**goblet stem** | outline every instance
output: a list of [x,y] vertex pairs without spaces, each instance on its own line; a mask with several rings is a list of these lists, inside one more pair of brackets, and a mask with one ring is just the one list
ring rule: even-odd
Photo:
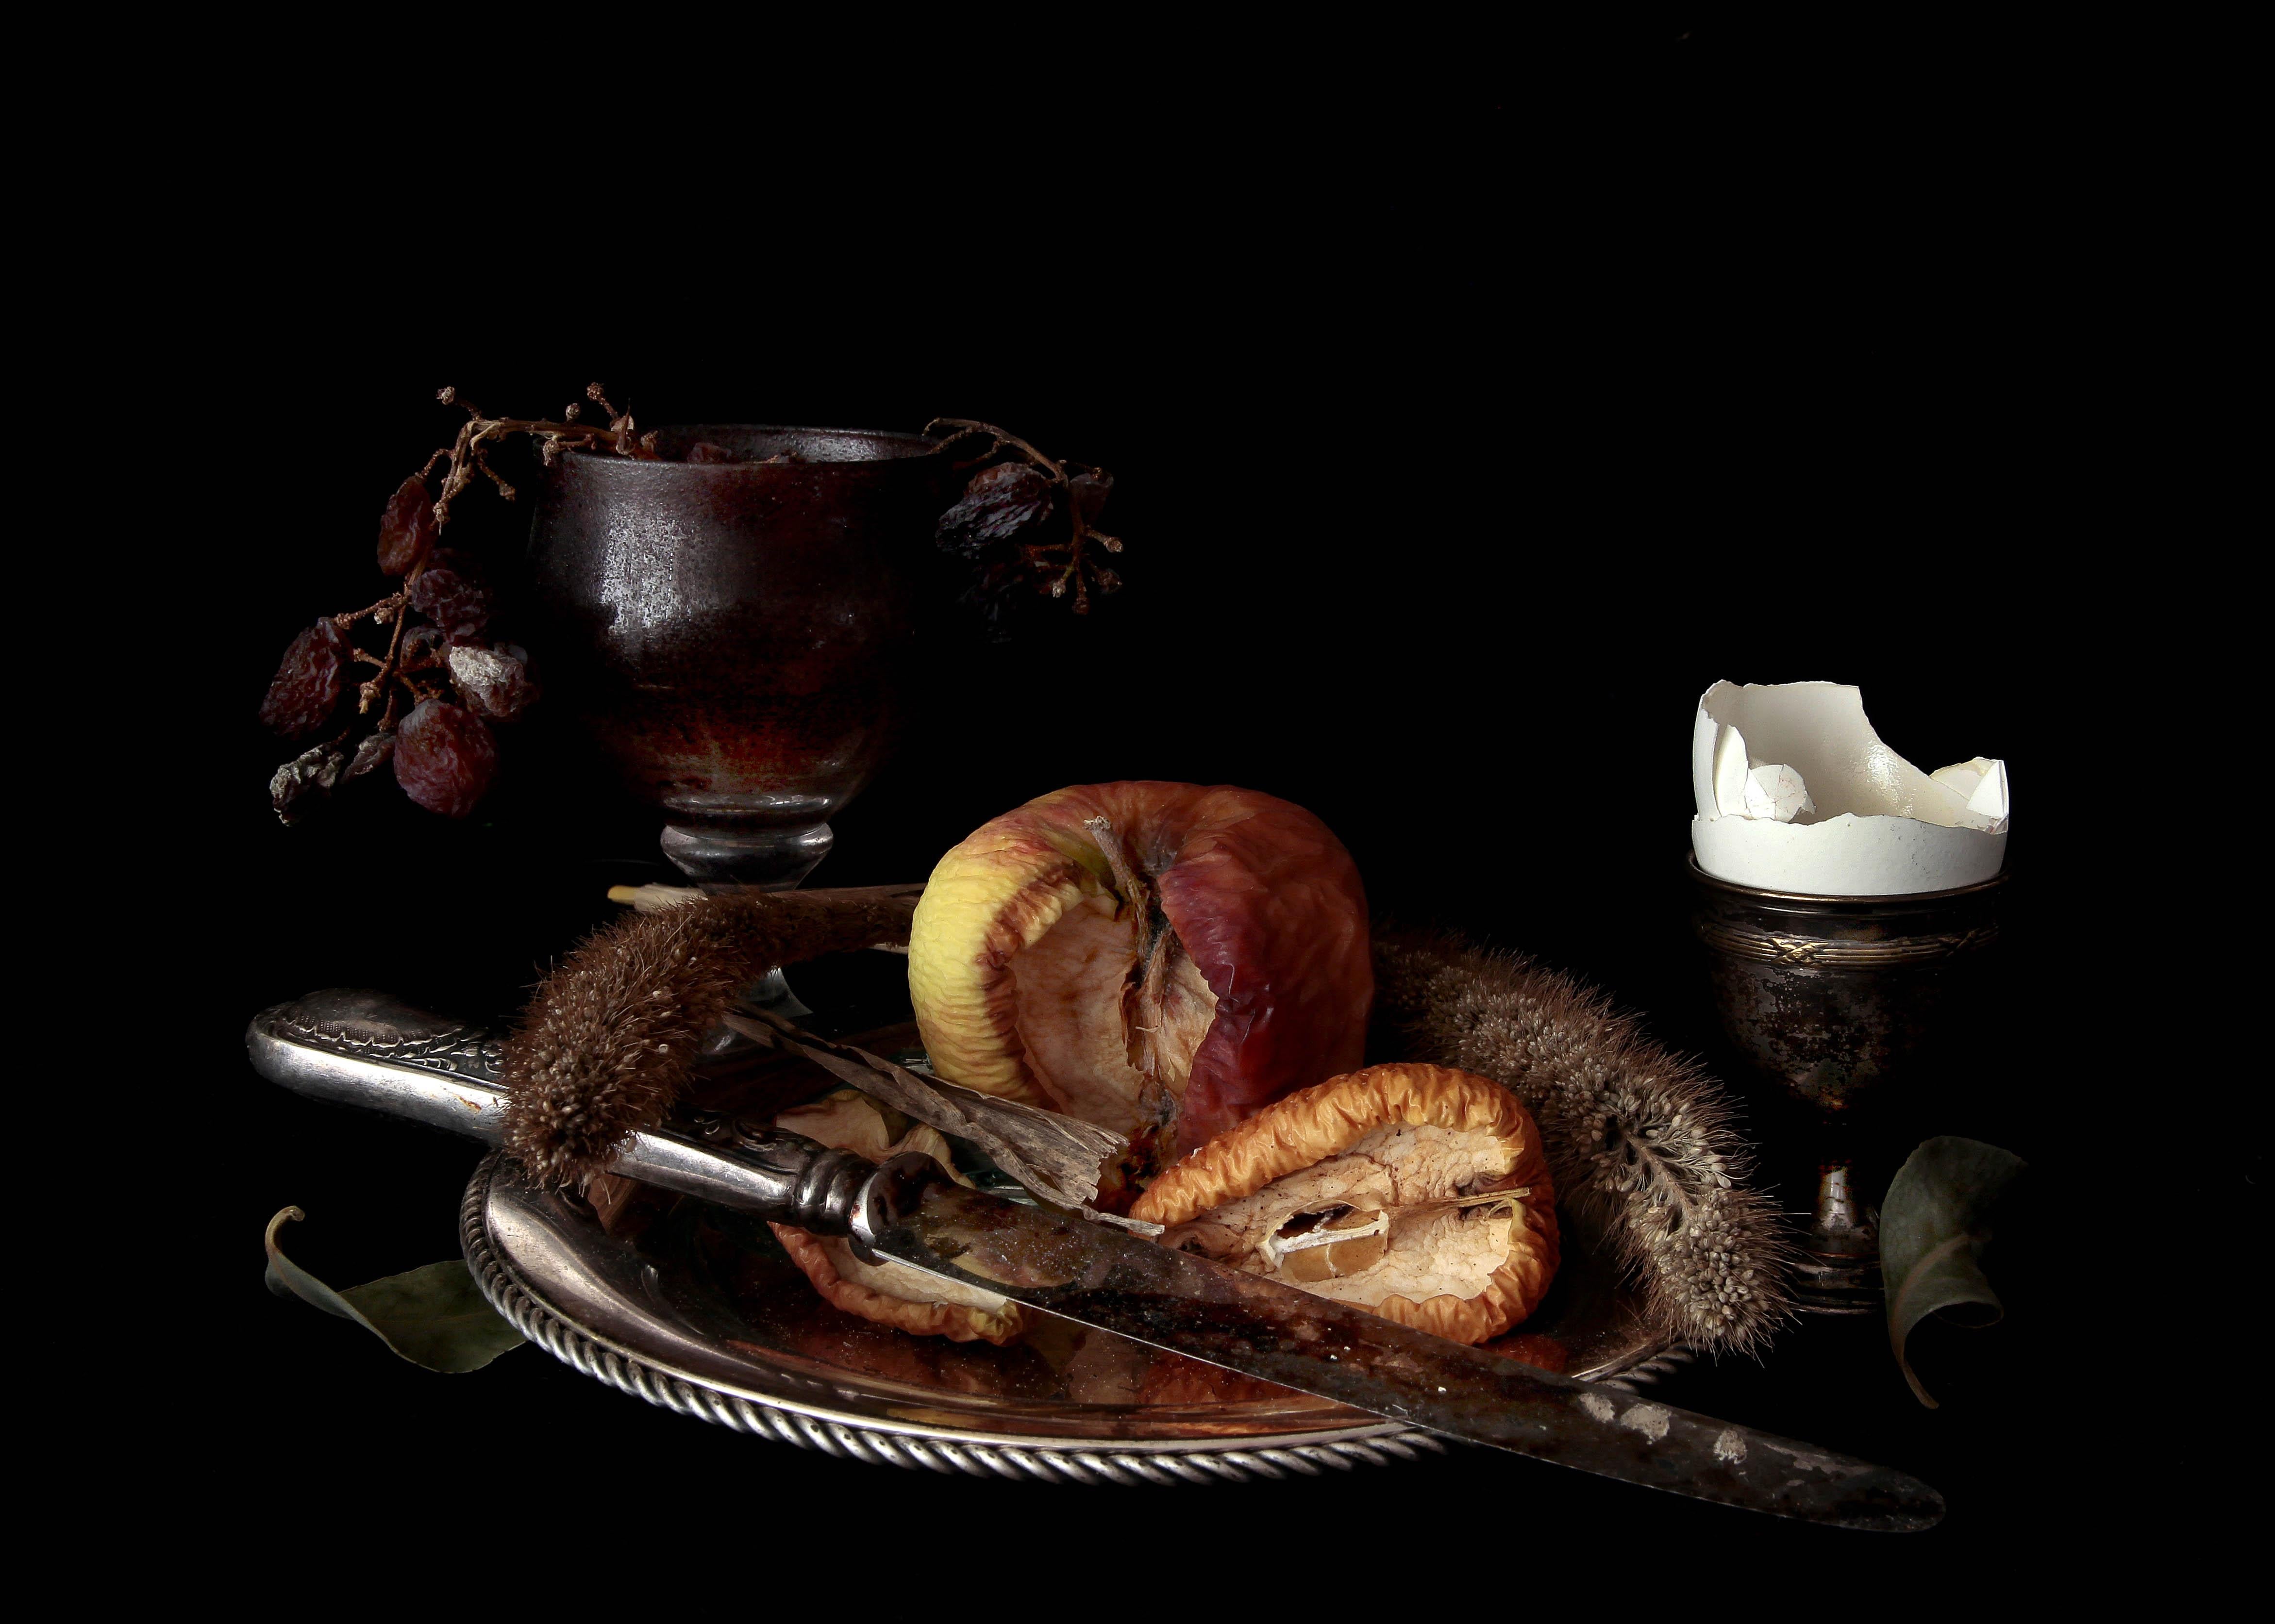
[[1882,1295],[1877,1208],[1866,1202],[1854,1161],[1836,1159],[1819,1165],[1810,1226],[1803,1236],[1803,1257],[1797,1270],[1796,1294],[1804,1311],[1829,1314],[1863,1314],[1879,1311]]
[[1881,1305],[1877,1202],[1893,1167],[1891,1137],[1938,1076],[1938,1048],[1964,1033],[1981,986],[1985,950],[1997,938],[2003,877],[1954,891],[1882,896],[1810,896],[1743,886],[1707,876],[1692,859],[1696,932],[1706,948],[1714,1001],[1735,1052],[1762,1084],[1765,1114],[1790,1119],[1790,1147],[1816,1174],[1796,1294],[1805,1310],[1833,1314],[1874,1313]]

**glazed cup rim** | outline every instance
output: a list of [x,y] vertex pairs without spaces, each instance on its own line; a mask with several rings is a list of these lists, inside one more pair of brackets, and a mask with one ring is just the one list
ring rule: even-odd
[[[849,468],[916,463],[937,452],[946,442],[915,432],[866,428],[751,423],[699,422],[660,424],[654,432],[691,442],[713,433],[819,437],[879,442],[899,448],[893,455],[872,457],[802,457],[797,466]],[[596,463],[652,470],[664,467],[692,470],[707,474],[761,467],[761,464],[751,462],[692,463],[682,459],[646,460],[625,457],[613,451],[575,447],[568,454]]]

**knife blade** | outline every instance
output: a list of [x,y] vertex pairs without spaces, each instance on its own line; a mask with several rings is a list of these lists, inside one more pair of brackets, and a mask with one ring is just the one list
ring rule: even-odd
[[[1937,1492],[1905,1474],[1837,1453],[1523,1365],[1052,1207],[1022,1205],[948,1182],[927,1156],[900,1156],[881,1166],[777,1129],[730,1121],[668,1125],[634,1136],[613,1172],[820,1234],[848,1236],[857,1251],[1010,1298],[1045,1312],[1454,1438],[1623,1481],[1752,1511],[1857,1529],[1900,1532],[1932,1527],[1943,1512]],[[413,1118],[496,1143],[505,1097],[496,1080],[503,1047],[490,1033],[409,1009],[383,993],[336,990],[262,1012],[247,1029],[248,1051],[257,1071],[295,1091]]]

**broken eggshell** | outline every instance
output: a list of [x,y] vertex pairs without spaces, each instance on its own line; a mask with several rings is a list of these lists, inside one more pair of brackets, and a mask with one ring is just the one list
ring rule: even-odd
[[1953,889],[1989,880],[2003,867],[2009,807],[2005,763],[1982,757],[1924,774],[1883,743],[1866,717],[1858,687],[1825,682],[1739,685],[1724,680],[1702,696],[1693,730],[1694,849],[1700,868],[1715,878],[1764,889],[1830,896],[1894,895]]

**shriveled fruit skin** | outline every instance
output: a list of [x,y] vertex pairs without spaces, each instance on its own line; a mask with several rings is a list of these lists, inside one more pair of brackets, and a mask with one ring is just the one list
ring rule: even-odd
[[1047,517],[1056,501],[1054,488],[1039,471],[1024,464],[1005,464],[986,470],[972,479],[964,495],[940,517],[936,529],[936,542],[943,548],[976,562]]
[[351,782],[390,763],[396,741],[394,729],[382,729],[367,736],[359,743],[343,775],[344,780]]
[[1366,902],[1355,865],[1332,831],[1304,808],[1247,789],[1140,781],[1062,789],[990,821],[947,854],[934,870],[912,921],[909,980],[921,1031],[940,1075],[980,1091],[1045,1103],[1024,1066],[1004,990],[1010,959],[1041,938],[1085,893],[1112,883],[1112,871],[1089,821],[1105,818],[1155,886],[1161,910],[1216,999],[1214,1018],[1195,1053],[1175,1127],[1176,1145],[1193,1147],[1291,1091],[1359,1066],[1372,991]]
[[[1436,1129],[1490,1148],[1485,1165],[1501,1175],[1480,1194],[1505,1189],[1512,1206],[1508,1249],[1468,1294],[1428,1286],[1410,1296],[1401,1291],[1355,1300],[1374,1313],[1467,1345],[1500,1336],[1525,1320],[1546,1295],[1560,1261],[1561,1242],[1553,1185],[1537,1121],[1508,1089],[1481,1075],[1416,1062],[1367,1067],[1283,1098],[1164,1171],[1130,1207],[1130,1217],[1176,1228],[1205,1218],[1222,1226],[1256,1223],[1252,1202],[1304,1200],[1281,1181],[1327,1173],[1342,1167],[1357,1175],[1343,1189],[1371,1183],[1373,1201],[1413,1201],[1454,1196],[1461,1186],[1436,1182],[1459,1175],[1462,1163],[1424,1153],[1397,1154],[1379,1141],[1383,1135]],[[1341,1295],[1326,1282],[1337,1270],[1299,1271],[1281,1265],[1281,1278],[1329,1296]]]
[[303,804],[310,797],[324,797],[341,778],[344,759],[338,751],[326,745],[317,745],[279,767],[270,782],[272,806],[284,824],[295,823],[303,814]]
[[415,474],[404,481],[384,509],[375,553],[380,571],[389,576],[402,576],[427,558],[439,533],[424,480]]
[[497,761],[495,739],[483,721],[461,706],[430,699],[420,702],[398,727],[392,761],[397,782],[413,802],[441,815],[461,819],[470,813],[489,786]]
[[488,623],[494,608],[494,594],[477,562],[465,554],[446,549],[436,552],[409,589],[411,604],[441,628],[450,645],[465,644],[475,639]]
[[469,645],[450,646],[445,659],[455,687],[469,709],[490,721],[512,721],[520,715],[540,697],[539,686],[528,677],[525,657],[510,645],[490,649]]
[[351,652],[348,639],[335,623],[326,619],[304,631],[290,645],[261,705],[259,720],[286,739],[299,739],[321,728],[337,705],[343,691],[344,666]]

